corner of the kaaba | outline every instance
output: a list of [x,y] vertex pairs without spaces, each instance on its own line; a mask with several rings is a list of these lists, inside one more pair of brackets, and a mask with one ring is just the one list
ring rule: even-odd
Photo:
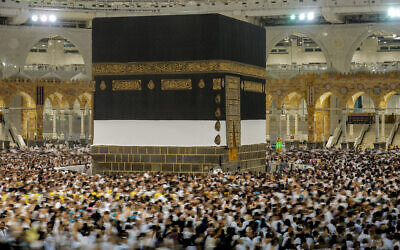
[[94,164],[93,173],[118,174],[136,172],[163,172],[197,174],[207,173],[216,167],[228,171],[264,171],[266,150],[265,139],[265,29],[253,25],[217,14],[202,15],[108,18],[96,18],[93,22],[93,76],[96,86],[94,97],[94,139],[92,150]]

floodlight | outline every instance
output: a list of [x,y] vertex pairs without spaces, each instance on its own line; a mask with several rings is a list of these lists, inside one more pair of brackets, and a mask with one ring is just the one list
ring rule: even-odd
[[57,19],[58,18],[54,15],[50,15],[49,17],[49,21],[54,23]]
[[33,22],[37,22],[38,20],[38,16],[37,15],[33,15],[32,14],[31,19]]
[[46,15],[41,15],[40,18],[41,22],[47,22],[48,18]]
[[302,12],[299,16],[299,18],[301,21],[305,20],[306,15],[303,13]]
[[307,15],[308,22],[309,21],[314,20],[315,16],[314,12],[309,12]]

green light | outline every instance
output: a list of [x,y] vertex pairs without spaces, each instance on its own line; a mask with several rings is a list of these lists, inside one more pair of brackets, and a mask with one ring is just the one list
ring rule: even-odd
[[290,17],[290,20],[295,20],[296,19],[296,15],[294,14],[293,13]]

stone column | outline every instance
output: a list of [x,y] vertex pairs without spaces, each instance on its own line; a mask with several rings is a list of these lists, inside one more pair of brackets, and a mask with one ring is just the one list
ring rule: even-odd
[[315,143],[320,140],[317,139],[319,139],[317,126],[317,112],[315,112],[314,115],[313,119],[314,117],[314,143],[317,144]]
[[72,132],[73,134],[73,123],[72,119],[73,115],[73,109],[71,108],[70,107],[68,116],[69,120],[68,130],[69,129],[68,141],[72,141],[73,139]]
[[10,109],[6,108],[4,110],[4,118],[5,122],[4,131],[4,148],[8,149],[9,148],[9,144],[10,144],[8,136],[9,130],[9,120],[8,113],[9,115],[9,110]]
[[379,130],[379,112],[376,108],[375,113],[375,124],[376,128],[375,143],[372,145],[374,145],[374,149],[379,149],[380,145],[379,140],[380,131]]
[[308,143],[313,143],[315,140],[314,136],[315,134],[314,120],[315,106],[313,105],[308,105],[307,108],[307,115],[308,133]]
[[342,117],[343,117],[342,120],[342,127],[343,125],[342,130],[343,135],[342,146],[341,144],[342,148],[342,149],[346,149],[347,147],[347,114],[348,116],[347,111],[345,108],[342,112],[343,112]]
[[36,141],[37,145],[41,146],[43,143],[43,105],[37,105],[36,108]]
[[381,112],[381,132],[382,142],[385,142],[385,114],[384,110],[382,111]]
[[268,108],[266,111],[266,140],[269,141],[270,141],[270,111]]
[[322,137],[323,147],[325,144],[325,116],[323,112],[322,113]]
[[286,135],[289,140],[290,138],[290,116],[289,112],[287,112],[286,119]]
[[53,124],[52,133],[53,131],[52,138],[53,140],[57,140],[57,109],[53,109]]
[[80,139],[83,140],[85,139],[85,133],[84,126],[85,122],[84,115],[85,114],[84,110],[79,111],[81,112],[81,126]]
[[378,143],[379,141],[379,116],[378,111],[376,111],[375,116],[375,122],[376,130],[375,143]]
[[278,137],[282,139],[281,132],[281,110],[277,110],[277,114],[278,118],[277,116],[278,120],[277,118],[278,124]]
[[[29,129],[30,113],[28,112],[26,112],[26,124],[24,124],[22,122],[21,126],[25,126],[24,125],[26,126],[26,139],[28,143],[29,144],[30,138],[31,140],[30,136]],[[22,131],[24,130],[22,129],[21,129]],[[29,146],[31,145],[29,145],[27,145]]]
[[90,116],[89,120],[90,118],[89,123],[89,142],[92,143],[93,143],[93,132],[94,134],[93,127],[93,121],[94,123],[93,117],[93,113],[92,109],[89,108],[88,110],[89,112],[89,118]]
[[65,109],[61,109],[60,112],[61,123],[60,125],[61,129],[60,138],[61,140],[65,140],[66,139],[65,136],[65,132],[64,134],[65,128]]
[[354,133],[354,125],[352,124],[349,125],[350,130],[349,133],[350,137],[353,137]]
[[298,121],[299,113],[298,109],[296,109],[295,114],[295,139],[298,140]]

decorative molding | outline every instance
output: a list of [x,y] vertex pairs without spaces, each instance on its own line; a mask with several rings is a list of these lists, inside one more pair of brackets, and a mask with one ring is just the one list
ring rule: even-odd
[[202,61],[179,61],[157,62],[142,62],[120,63],[93,63],[92,70],[94,76],[105,75],[130,75],[163,74],[182,74],[205,73],[232,73],[264,79],[266,78],[266,69],[261,67],[256,66],[232,61],[218,60],[204,60]]
[[226,135],[227,145],[229,149],[235,148],[241,145],[241,139],[240,106],[240,89],[241,85],[240,81],[240,77],[229,75],[225,77],[226,81],[225,92],[225,97],[226,131]]
[[221,141],[221,139],[220,135],[217,135],[214,140],[214,142],[216,145],[220,145]]
[[221,102],[221,95],[219,94],[217,94],[215,98],[215,102],[216,104],[220,104]]
[[112,83],[112,91],[121,91],[134,90],[138,91],[142,90],[141,84],[141,80],[113,80]]
[[155,87],[155,85],[153,81],[151,80],[150,80],[147,86],[149,88],[147,89],[153,90]]
[[258,82],[248,81],[244,81],[244,91],[255,92],[260,93],[264,93],[263,86],[263,84]]
[[192,84],[191,79],[162,79],[161,82],[161,90],[191,90],[192,88]]
[[218,118],[222,117],[221,116],[221,112],[220,108],[217,108],[215,112],[215,116]]
[[221,125],[220,121],[217,121],[215,124],[215,130],[219,132],[221,127]]
[[101,81],[100,85],[100,89],[103,91],[106,89],[106,85],[104,81]]
[[200,79],[199,84],[198,82],[198,87],[201,88],[201,89],[205,87],[205,83],[203,79]]
[[213,81],[213,90],[221,90],[223,87],[223,80],[220,78],[214,78]]

